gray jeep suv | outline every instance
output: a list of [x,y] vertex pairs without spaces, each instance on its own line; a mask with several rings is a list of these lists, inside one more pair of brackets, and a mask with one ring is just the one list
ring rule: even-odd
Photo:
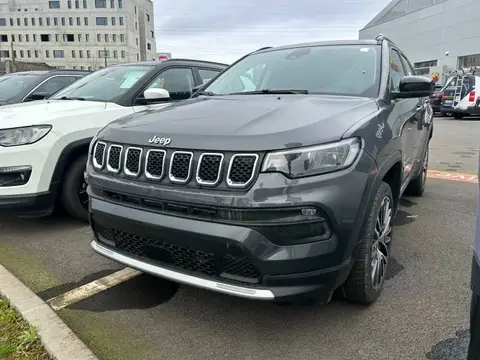
[[405,56],[390,40],[380,35],[374,40],[313,43],[261,49],[242,58],[204,85],[189,99],[164,109],[124,117],[101,129],[91,143],[86,174],[90,199],[90,220],[94,235],[91,245],[97,253],[133,268],[174,281],[241,297],[282,302],[320,300],[327,303],[338,288],[348,300],[365,304],[373,303],[381,293],[391,255],[392,223],[402,193],[420,196],[424,192],[428,159],[428,145],[433,131],[432,110],[427,98],[434,92],[434,84],[427,78],[415,76],[415,71]]

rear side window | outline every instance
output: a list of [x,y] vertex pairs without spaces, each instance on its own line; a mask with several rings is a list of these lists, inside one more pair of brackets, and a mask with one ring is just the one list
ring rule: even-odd
[[72,83],[78,79],[77,77],[73,76],[56,76],[50,78],[41,85],[34,91],[37,92],[43,92],[47,93],[51,95],[62,89],[68,85]]
[[219,70],[205,69],[198,69],[199,74],[202,81],[202,84],[206,84],[208,82],[213,78],[219,74],[220,72]]

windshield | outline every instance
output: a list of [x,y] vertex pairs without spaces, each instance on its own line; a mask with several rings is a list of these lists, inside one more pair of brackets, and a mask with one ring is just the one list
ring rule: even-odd
[[379,88],[379,81],[380,47],[375,45],[331,45],[329,46],[316,46],[277,50],[254,54],[247,57],[228,69],[202,92],[222,95],[234,93],[245,93],[263,90],[303,90],[315,94],[332,94],[377,97]]
[[5,75],[4,77],[0,77],[0,101],[7,101],[11,99],[19,94],[26,89],[31,88],[37,82],[41,75],[35,74],[23,74],[21,75]]
[[97,101],[114,102],[127,91],[144,75],[153,68],[150,66],[142,66],[135,65],[131,66],[122,66],[102,69],[97,71],[82,78],[53,95],[50,99],[82,99],[92,101]]

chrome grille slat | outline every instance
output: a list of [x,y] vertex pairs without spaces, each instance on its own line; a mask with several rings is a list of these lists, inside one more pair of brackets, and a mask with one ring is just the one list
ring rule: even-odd
[[143,149],[138,147],[128,147],[125,153],[124,162],[124,173],[129,176],[136,177],[140,174]]
[[116,173],[120,172],[121,166],[121,157],[123,150],[123,146],[114,144],[108,148],[107,157],[107,169],[109,172]]
[[196,175],[196,182],[200,185],[215,186],[220,182],[221,178],[222,167],[224,159],[224,155],[220,153],[202,153],[199,159]]
[[146,153],[145,170],[145,175],[147,179],[154,180],[161,180],[165,173],[166,150],[151,149]]
[[186,184],[190,179],[191,175],[191,171],[193,159],[193,153],[186,151],[175,151],[172,155],[170,159],[169,174],[169,178],[171,182],[181,184]]
[[230,161],[227,173],[227,179],[226,181],[228,186],[234,188],[243,188],[248,186],[255,177],[256,170],[259,157],[257,154],[236,154],[232,156]]
[[92,161],[95,168],[100,169],[102,169],[104,165],[105,160],[105,156],[106,144],[107,143],[99,141],[95,144],[93,152],[93,157]]

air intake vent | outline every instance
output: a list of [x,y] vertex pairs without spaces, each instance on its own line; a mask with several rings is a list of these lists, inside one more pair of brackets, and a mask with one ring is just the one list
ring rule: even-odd
[[172,156],[170,161],[169,178],[171,182],[178,183],[187,183],[189,180],[191,175],[191,171],[193,156],[193,152],[175,151]]
[[231,187],[245,187],[249,185],[254,178],[255,174],[256,167],[258,160],[258,154],[236,154],[231,158],[228,171],[227,178],[227,185]]
[[145,170],[145,175],[148,179],[155,180],[159,180],[163,178],[164,172],[166,153],[164,150],[156,150],[152,149],[147,152]]
[[114,173],[118,173],[120,171],[121,157],[122,152],[123,148],[121,145],[113,145],[109,147],[107,157],[107,170]]
[[125,156],[124,171],[126,175],[137,177],[140,173],[141,159],[142,151],[144,151],[140,148],[132,147],[128,147],[130,148],[127,148]]
[[217,185],[221,178],[221,174],[223,159],[224,158],[223,154],[213,153],[205,153],[200,156],[199,163],[197,170],[196,180],[198,184],[203,185],[212,186]]
[[106,144],[107,143],[101,142],[97,142],[94,148],[93,164],[95,168],[100,169],[102,169],[104,165],[105,156]]

